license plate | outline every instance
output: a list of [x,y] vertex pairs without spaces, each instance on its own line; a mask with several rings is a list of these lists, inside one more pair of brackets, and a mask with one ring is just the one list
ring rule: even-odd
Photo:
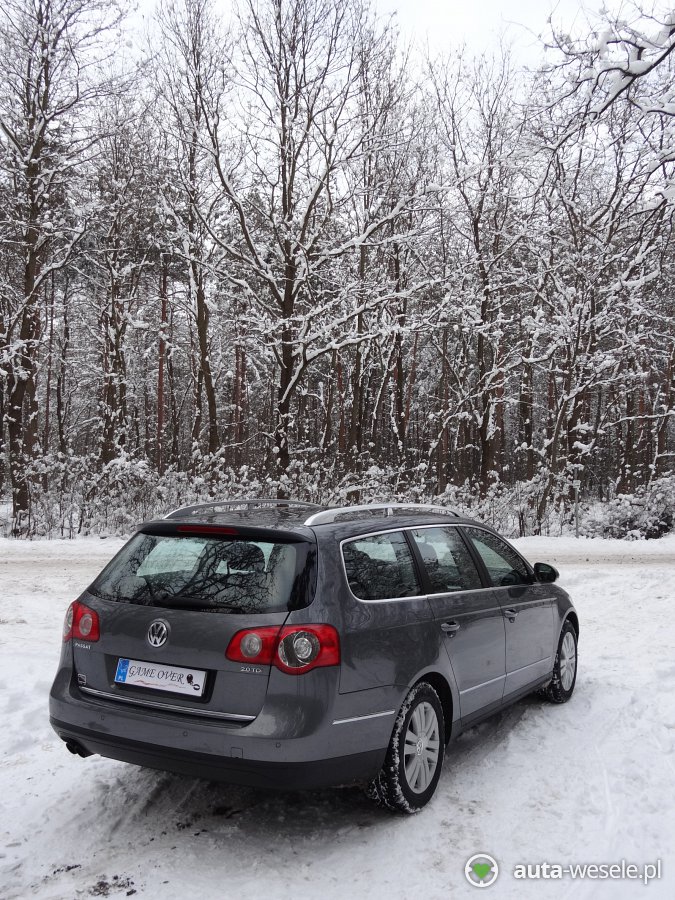
[[192,669],[131,659],[120,658],[118,662],[115,677],[115,683],[137,686],[176,693],[189,695],[195,697],[201,697],[204,691],[206,672]]

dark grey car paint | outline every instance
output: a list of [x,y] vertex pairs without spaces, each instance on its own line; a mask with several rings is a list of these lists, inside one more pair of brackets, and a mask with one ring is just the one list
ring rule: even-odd
[[[501,607],[491,589],[478,590],[430,596],[429,600],[435,624],[459,692],[460,716],[465,719],[485,707],[501,701],[504,689],[505,673],[505,642],[504,619]],[[454,631],[443,631],[443,624],[460,626]]]
[[[568,595],[555,584],[496,589],[485,581],[480,590],[430,595],[423,573],[420,597],[371,602],[356,599],[349,589],[339,544],[355,536],[431,525],[483,525],[449,515],[398,514],[383,520],[364,519],[307,527],[297,525],[292,516],[267,513],[258,517],[269,531],[281,531],[317,541],[316,588],[312,602],[304,608],[270,616],[204,615],[198,611],[157,609],[99,600],[85,591],[80,599],[101,615],[101,639],[96,643],[64,643],[59,667],[50,695],[50,717],[57,734],[82,750],[150,766],[267,787],[314,786],[372,778],[382,765],[397,713],[412,685],[426,677],[443,690],[451,735],[550,679],[559,635],[565,618],[572,616],[578,631],[576,615]],[[229,638],[242,626],[285,623],[289,624],[330,623],[340,632],[341,666],[315,669],[300,676],[286,674],[273,666],[251,673],[224,657]],[[151,696],[145,690],[114,685],[114,665],[120,656],[208,670],[209,686],[204,698]],[[162,648],[151,648],[146,638],[150,623],[159,617],[170,625],[170,639]],[[226,519],[237,527],[247,519],[233,514]],[[513,622],[506,615],[513,607],[519,611]],[[458,630],[443,630],[447,623],[459,624]]]
[[506,645],[506,677],[504,689],[505,696],[520,690],[532,681],[548,674],[552,669],[557,645],[556,632],[555,600],[549,585],[534,584],[526,587],[494,587],[494,593],[500,604],[504,614]]

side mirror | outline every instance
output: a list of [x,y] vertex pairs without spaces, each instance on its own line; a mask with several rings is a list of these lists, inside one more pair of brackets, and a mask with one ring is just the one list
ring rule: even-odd
[[538,562],[534,566],[534,572],[539,582],[546,583],[553,583],[558,579],[559,573],[555,567],[549,564]]

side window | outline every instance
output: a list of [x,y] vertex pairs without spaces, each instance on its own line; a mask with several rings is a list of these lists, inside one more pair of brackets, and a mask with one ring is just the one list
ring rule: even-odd
[[492,582],[496,586],[509,586],[531,584],[532,580],[523,560],[503,541],[491,533],[472,527],[465,527],[465,531],[485,564]]
[[410,549],[402,532],[395,532],[385,534],[365,536],[343,544],[343,556],[350,589],[355,596],[363,600],[379,600],[419,595],[420,590]]
[[436,528],[415,529],[411,531],[421,556],[430,581],[432,593],[443,593],[480,588],[482,586],[478,572],[469,551],[456,528]]

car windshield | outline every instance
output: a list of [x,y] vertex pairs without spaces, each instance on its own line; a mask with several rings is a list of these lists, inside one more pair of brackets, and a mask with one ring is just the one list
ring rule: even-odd
[[107,600],[168,608],[198,609],[215,612],[244,613],[262,613],[281,612],[307,605],[310,601],[310,581],[314,548],[310,543],[206,536],[157,535],[137,533],[104,570],[89,589],[94,595]]

